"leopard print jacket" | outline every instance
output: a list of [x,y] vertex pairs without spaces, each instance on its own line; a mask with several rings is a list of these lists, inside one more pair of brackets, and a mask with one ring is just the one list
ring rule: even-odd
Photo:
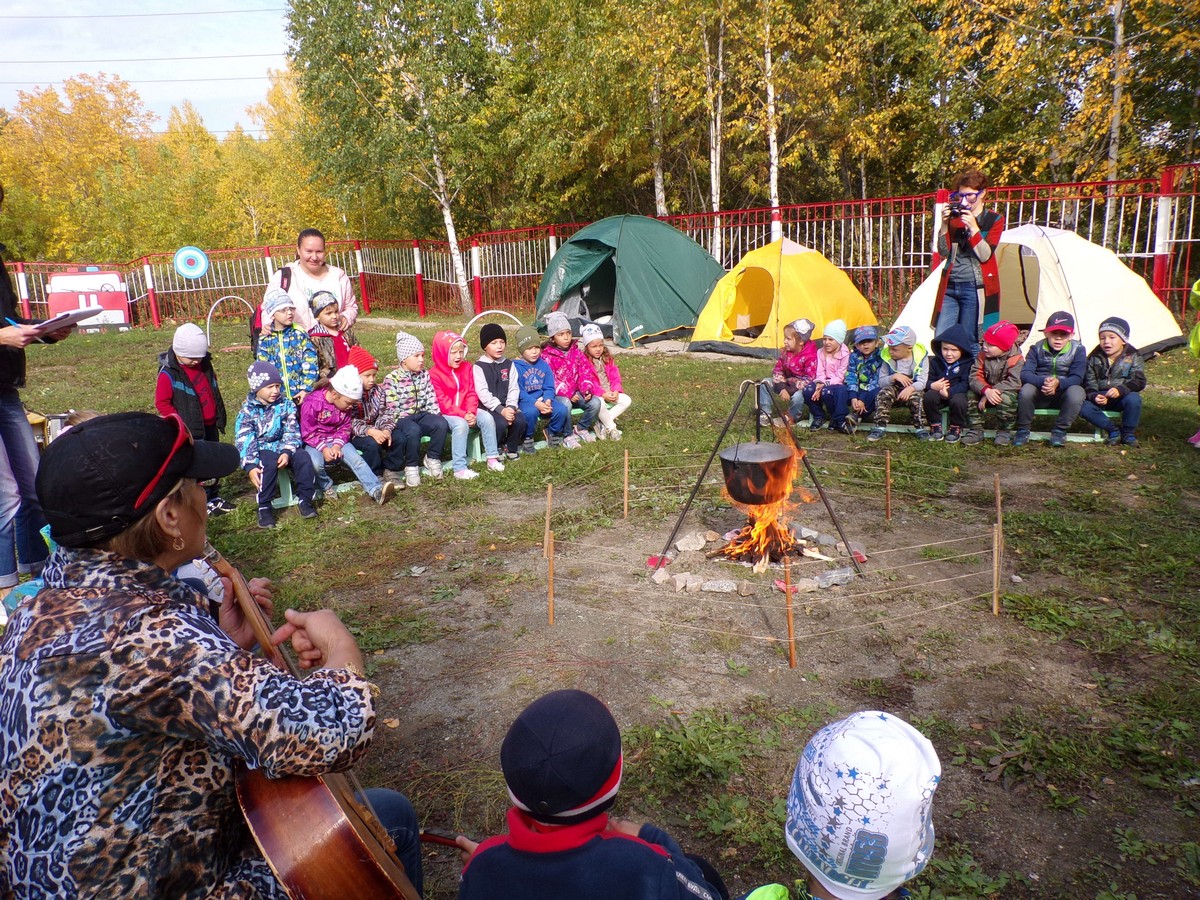
[[157,567],[99,551],[59,547],[45,567],[46,588],[15,612],[0,645],[0,897],[65,897],[276,898],[285,896],[250,837],[235,798],[233,763],[238,758],[268,774],[316,774],[348,768],[366,751],[375,726],[371,683],[347,670],[320,670],[301,682],[235,645],[212,618],[205,599]]

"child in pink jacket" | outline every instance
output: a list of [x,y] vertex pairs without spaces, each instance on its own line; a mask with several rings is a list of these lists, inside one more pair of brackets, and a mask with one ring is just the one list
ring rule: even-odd
[[432,343],[432,367],[429,374],[441,413],[449,425],[451,440],[451,466],[455,479],[466,480],[477,478],[479,474],[468,468],[467,447],[469,431],[473,426],[479,428],[489,471],[504,471],[504,465],[500,463],[495,422],[491,415],[478,416],[479,400],[474,383],[473,366],[466,362],[467,344],[460,334],[452,331],[440,331],[435,334]]
[[336,489],[326,467],[341,461],[348,466],[370,496],[381,505],[394,495],[395,487],[391,482],[382,482],[351,442],[354,406],[362,398],[363,388],[360,373],[354,365],[342,366],[330,379],[320,378],[305,396],[300,408],[300,430],[305,449],[312,460],[318,488],[324,492],[327,499],[336,499]]
[[603,392],[592,367],[585,355],[574,340],[569,320],[565,314],[555,311],[546,316],[547,333],[549,338],[542,351],[542,358],[546,360],[554,375],[556,394],[566,399],[573,407],[582,409],[583,413],[574,431],[579,440],[593,442],[597,439],[591,428],[599,417],[603,402],[599,395]]
[[831,421],[833,431],[842,430],[847,412],[847,390],[844,383],[851,351],[843,344],[847,331],[845,323],[838,319],[825,324],[821,348],[817,354],[815,379],[802,391],[805,401],[812,415],[811,428],[815,430],[826,426],[826,415]]
[[600,326],[590,323],[582,327],[579,343],[600,387],[597,395],[602,401],[598,411],[598,420],[594,427],[595,435],[601,440],[620,440],[623,434],[616,426],[615,420],[632,404],[631,398],[623,392],[622,379],[615,359],[605,343]]

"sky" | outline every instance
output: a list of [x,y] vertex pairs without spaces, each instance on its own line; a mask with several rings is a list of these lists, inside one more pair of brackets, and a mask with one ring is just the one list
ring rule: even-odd
[[0,57],[0,107],[11,108],[18,103],[18,92],[47,87],[81,73],[119,75],[138,92],[146,109],[160,117],[152,129],[163,131],[171,108],[189,99],[199,112],[207,128],[221,136],[239,123],[253,135],[257,127],[246,114],[246,107],[264,101],[268,86],[267,71],[284,66],[286,0],[195,0],[195,4],[168,0],[5,0],[0,6],[0,37],[4,49]]

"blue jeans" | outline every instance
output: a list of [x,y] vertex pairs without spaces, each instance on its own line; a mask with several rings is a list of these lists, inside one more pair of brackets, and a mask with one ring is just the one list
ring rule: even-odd
[[398,858],[403,865],[406,874],[419,894],[423,895],[423,876],[421,860],[420,829],[414,809],[405,795],[397,791],[384,788],[369,788],[364,791],[365,796],[380,822],[395,843]]
[[1124,433],[1133,433],[1139,425],[1142,409],[1142,398],[1139,392],[1131,392],[1118,399],[1108,398],[1106,406],[1101,407],[1088,398],[1082,405],[1078,415],[1103,432],[1107,432],[1115,425],[1105,416],[1104,411],[1121,411],[1120,430]]
[[[779,392],[764,384],[759,386],[758,392],[759,408],[774,418],[777,410],[773,394],[777,396]],[[787,403],[787,413],[793,422],[802,419],[806,404],[802,389],[790,393],[790,397]]]
[[[467,454],[467,445],[470,428],[464,417],[442,414],[449,427],[451,444],[451,470],[456,471],[462,471],[468,467]],[[493,444],[494,442],[494,429],[493,431]]]
[[603,402],[602,398],[594,395],[590,399],[586,400],[581,399],[572,401],[572,406],[584,410],[577,427],[583,430],[590,429],[597,419]]
[[972,345],[968,355],[973,357],[979,352],[979,324],[978,320],[979,310],[978,289],[974,282],[949,281],[947,287],[935,330],[935,337],[942,334],[947,329],[956,324],[962,325],[971,337]]
[[48,555],[48,549],[39,531],[46,523],[36,494],[35,483],[39,459],[37,446],[17,389],[0,387],[0,444],[3,450],[0,466],[0,588],[16,585],[18,571],[38,575]]
[[[879,389],[877,388],[872,390],[866,391],[856,392],[854,397],[847,395],[847,415],[850,415],[859,420],[870,418],[873,416],[876,408],[876,402]],[[850,401],[857,399],[864,403],[865,409],[861,414],[854,411]]]
[[485,456],[490,458],[499,457],[496,421],[487,409],[480,406],[476,413],[476,426],[479,430]]
[[[374,496],[383,487],[379,479],[351,442],[342,446],[342,456],[340,461],[348,466],[368,494]],[[322,451],[310,446],[305,446],[305,450],[312,461],[317,489],[321,491],[326,490],[333,485],[333,481],[326,471],[326,464]]]

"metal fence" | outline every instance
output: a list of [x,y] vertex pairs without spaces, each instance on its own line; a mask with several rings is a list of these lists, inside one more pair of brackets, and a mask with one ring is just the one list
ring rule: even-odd
[[[698,242],[728,270],[747,252],[782,235],[819,251],[848,273],[884,320],[894,317],[929,269],[938,196],[927,195],[821,203],[665,217],[665,221]],[[996,187],[988,192],[987,206],[1004,214],[1008,226],[1033,223],[1068,229],[1113,250],[1126,264],[1145,277],[1162,300],[1186,326],[1196,313],[1187,309],[1189,286],[1200,277],[1200,163],[1169,168],[1157,179]],[[135,323],[204,319],[218,300],[232,295],[256,305],[274,271],[295,259],[290,245],[208,251],[210,266],[203,278],[186,280],[174,271],[171,254],[157,254],[105,268],[121,273],[129,290],[131,318]],[[450,244],[436,241],[361,241],[328,242],[328,260],[355,279],[362,306],[392,315],[445,316],[462,313],[461,294],[453,272]],[[584,226],[575,223],[482,233],[463,240],[460,246],[473,307],[531,313],[542,275],[559,245]],[[31,315],[46,315],[47,281],[52,274],[79,270],[68,264],[28,263],[13,266],[19,296]],[[247,315],[243,304],[233,301],[219,304],[213,315],[224,319]]]

